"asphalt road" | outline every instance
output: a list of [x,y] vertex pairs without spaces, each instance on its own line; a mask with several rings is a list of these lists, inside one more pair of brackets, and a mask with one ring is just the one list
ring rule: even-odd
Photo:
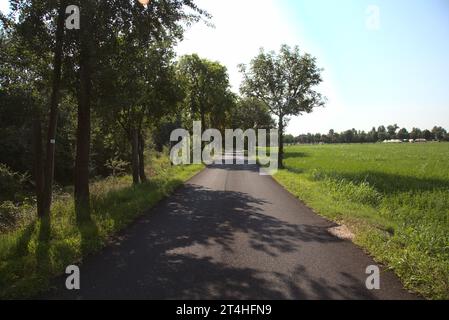
[[152,209],[116,239],[114,243],[97,255],[87,258],[81,269],[81,291],[69,291],[64,288],[65,277],[54,282],[57,288],[46,297],[52,299],[416,299],[414,295],[407,293],[393,272],[381,271],[381,289],[371,291],[366,288],[366,267],[377,264],[361,250],[349,241],[341,240],[327,232],[334,224],[318,216],[280,186],[270,177],[259,175],[258,167],[249,165],[240,166],[229,165],[209,167],[189,181],[184,187]]

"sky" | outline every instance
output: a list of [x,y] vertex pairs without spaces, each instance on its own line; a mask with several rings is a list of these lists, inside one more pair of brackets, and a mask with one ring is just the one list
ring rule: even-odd
[[438,125],[449,128],[449,0],[441,0],[270,0],[197,0],[198,5],[213,15],[214,30],[202,24],[194,25],[187,33],[184,40],[177,49],[179,54],[196,52],[207,58],[220,61],[228,67],[233,88],[237,92],[242,78],[236,66],[240,63],[249,63],[262,46],[267,50],[278,50],[281,44],[298,45],[303,52],[308,52],[317,58],[318,65],[323,68],[323,83],[317,89],[328,98],[326,107],[315,111],[311,114],[295,117],[290,121],[287,132],[296,135],[307,132],[326,133],[331,129],[339,131],[350,129],[370,130],[373,126],[397,124],[410,130],[414,127],[429,128]]
[[[237,65],[241,63],[248,64],[262,46],[267,50],[278,50],[282,44],[298,45],[302,51],[316,56],[319,67],[323,68],[323,82],[317,89],[328,98],[325,108],[316,109],[313,113],[292,118],[286,132],[296,135],[303,133],[326,133],[331,129],[341,131],[354,128],[368,131],[374,126],[396,124],[410,130],[414,127],[432,128],[435,124],[449,129],[449,0],[236,0],[195,0],[199,7],[207,10],[212,16],[213,28],[203,23],[194,24],[185,34],[185,38],[176,49],[178,55],[196,53],[205,58],[219,61],[228,68],[231,83],[234,91],[238,92],[241,80]],[[0,10],[6,11],[8,0],[0,0]]]

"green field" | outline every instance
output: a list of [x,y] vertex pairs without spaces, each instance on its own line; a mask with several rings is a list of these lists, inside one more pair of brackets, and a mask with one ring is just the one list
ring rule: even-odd
[[427,144],[411,144],[389,145],[382,144],[352,145],[291,146],[286,148],[285,169],[278,172],[274,177],[291,192],[320,214],[337,222],[347,225],[356,236],[354,241],[368,252],[379,262],[393,269],[401,279],[407,288],[432,299],[449,299],[449,143],[431,143]]

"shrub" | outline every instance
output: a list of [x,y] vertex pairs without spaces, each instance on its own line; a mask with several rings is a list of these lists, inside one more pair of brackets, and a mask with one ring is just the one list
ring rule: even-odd
[[5,200],[17,201],[22,199],[24,191],[23,185],[27,180],[28,178],[26,174],[21,174],[14,172],[4,164],[0,164],[0,201],[7,201]]

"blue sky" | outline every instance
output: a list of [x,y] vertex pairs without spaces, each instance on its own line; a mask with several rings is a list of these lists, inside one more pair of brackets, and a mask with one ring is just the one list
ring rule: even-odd
[[[220,61],[228,67],[231,82],[235,91],[239,88],[241,77],[237,69],[238,63],[248,63],[261,47],[271,50],[277,50],[281,44],[298,45],[305,51],[317,57],[319,65],[324,68],[323,76],[324,82],[318,89],[328,97],[327,107],[291,120],[287,131],[295,135],[307,132],[326,132],[331,128],[340,131],[353,128],[367,130],[374,126],[398,123],[402,127],[410,129],[415,126],[427,129],[439,125],[449,128],[449,0],[218,0],[197,0],[198,5],[213,14],[214,29],[202,24],[194,25],[186,34],[185,39],[177,48],[178,55],[196,52],[207,58]],[[367,9],[373,6],[378,9],[379,17],[377,25],[367,25],[374,12]],[[0,10],[6,10],[8,1],[0,0]]]
[[[282,4],[292,28],[299,30],[300,36],[322,60],[330,76],[326,80],[330,81],[341,105],[332,105],[328,107],[340,110],[333,119],[326,118],[323,124],[319,125],[320,117],[306,116],[304,120],[293,121],[299,127],[309,121],[315,122],[310,127],[322,132],[331,127],[339,129],[352,128],[368,129],[373,125],[397,123],[408,128],[415,126],[422,127],[430,127],[436,124],[449,127],[449,0],[397,0],[371,1],[351,0],[329,1],[322,0],[306,1],[284,0]],[[379,9],[379,28],[374,30],[365,24],[368,17],[367,7],[374,4]],[[301,130],[290,126],[290,131]]]

